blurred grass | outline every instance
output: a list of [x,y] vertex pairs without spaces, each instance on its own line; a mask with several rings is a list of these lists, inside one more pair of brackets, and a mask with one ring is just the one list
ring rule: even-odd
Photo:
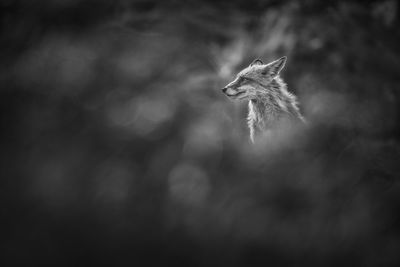
[[[45,1],[36,6],[27,1],[7,1],[2,3],[1,64],[1,160],[2,236],[3,261],[15,264],[73,264],[77,263],[138,264],[143,261],[150,265],[162,264],[236,266],[260,264],[285,265],[360,265],[365,266],[394,265],[398,262],[399,236],[399,127],[398,118],[399,54],[398,1],[335,2],[303,1],[191,1],[187,3],[142,1],[71,1]],[[281,135],[258,147],[250,146],[246,121],[246,103],[230,102],[219,90],[255,57],[271,60],[284,55],[289,58],[283,77],[300,101],[302,110],[310,124],[304,129],[281,130]]]

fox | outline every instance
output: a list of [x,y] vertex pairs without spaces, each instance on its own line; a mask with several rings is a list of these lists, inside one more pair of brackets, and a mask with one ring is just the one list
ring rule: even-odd
[[250,130],[250,141],[254,144],[257,136],[259,136],[271,129],[278,122],[282,120],[298,121],[303,124],[307,122],[300,112],[296,96],[288,91],[287,86],[280,76],[280,72],[284,67],[288,58],[285,56],[266,64],[259,58],[253,60],[249,66],[245,68],[237,74],[235,79],[224,87],[222,91],[228,98],[235,100],[248,100],[248,126]]

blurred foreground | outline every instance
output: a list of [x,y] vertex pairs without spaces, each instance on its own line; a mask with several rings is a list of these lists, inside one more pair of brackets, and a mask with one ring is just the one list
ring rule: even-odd
[[[46,264],[104,264],[210,266],[288,265],[353,266],[397,265],[400,261],[400,129],[399,116],[400,90],[400,33],[397,1],[374,1],[333,3],[329,1],[191,1],[187,4],[145,1],[71,1],[42,1],[38,4],[27,1],[5,1],[1,6],[2,12],[0,88],[1,130],[0,192],[2,206],[1,261],[11,264],[39,265]],[[289,87],[299,98],[302,111],[309,122],[307,127],[282,134],[259,147],[249,143],[246,115],[247,103],[229,101],[220,90],[237,72],[257,57],[269,61],[285,55],[289,58],[282,75]]]

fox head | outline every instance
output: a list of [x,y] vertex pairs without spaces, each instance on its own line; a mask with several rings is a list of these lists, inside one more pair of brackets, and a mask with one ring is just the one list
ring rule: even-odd
[[265,64],[259,59],[255,59],[249,66],[241,71],[232,82],[225,86],[222,90],[227,96],[233,99],[248,99],[248,100],[256,98],[266,90],[267,90],[270,83],[277,77],[284,66],[287,58],[284,56],[272,62]]

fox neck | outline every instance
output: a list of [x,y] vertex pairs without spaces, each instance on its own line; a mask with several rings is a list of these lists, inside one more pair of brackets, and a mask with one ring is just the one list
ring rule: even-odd
[[249,105],[254,113],[256,121],[260,123],[266,122],[272,119],[276,116],[283,112],[287,112],[287,104],[291,101],[287,98],[291,97],[286,88],[286,84],[278,77],[273,80],[266,86],[259,84],[256,91],[256,95],[249,101]]
[[292,115],[303,121],[303,119],[298,109],[297,104],[296,97],[288,92],[286,84],[278,76],[267,85],[269,86],[259,85],[258,84],[257,93],[249,102],[249,107],[248,122],[250,130],[250,136],[252,141],[254,142],[254,136],[259,132],[265,131],[276,121],[285,114]]

